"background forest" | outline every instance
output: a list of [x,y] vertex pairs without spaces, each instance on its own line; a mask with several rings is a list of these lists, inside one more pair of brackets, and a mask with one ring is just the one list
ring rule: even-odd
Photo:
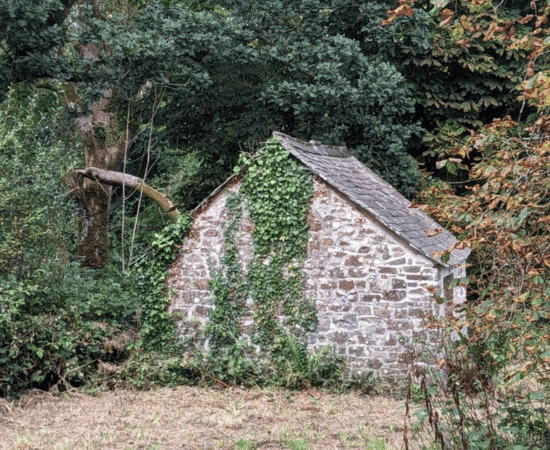
[[[425,417],[434,428],[434,439],[453,448],[549,448],[548,416],[541,407],[550,400],[550,237],[550,146],[549,6],[547,1],[439,0],[232,0],[222,1],[166,0],[0,0],[0,395],[17,396],[26,389],[90,385],[113,364],[126,361],[116,378],[139,386],[187,382],[228,376],[227,366],[183,364],[165,307],[164,276],[174,248],[190,225],[188,212],[231,173],[241,152],[254,153],[274,131],[348,147],[353,154],[422,208],[472,248],[468,272],[468,297],[462,317],[439,326],[468,331],[441,365],[465,367],[454,371],[446,423],[434,416],[427,400]],[[499,404],[494,389],[514,384],[514,391]],[[532,390],[517,396],[517,389],[527,380]],[[474,411],[484,404],[488,415],[481,421]],[[243,379],[260,376],[248,370],[236,371]],[[431,398],[428,381],[423,384],[425,399]],[[475,390],[478,403],[464,395]]]

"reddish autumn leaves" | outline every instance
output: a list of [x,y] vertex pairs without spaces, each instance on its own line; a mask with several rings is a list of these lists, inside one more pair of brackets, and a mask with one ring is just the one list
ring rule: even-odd
[[403,16],[411,16],[414,14],[414,10],[407,4],[409,0],[398,0],[399,6],[392,10],[388,10],[387,13],[389,17],[381,23],[382,26],[386,26],[390,24],[394,21],[396,17]]
[[[550,9],[548,2],[530,2],[530,14],[504,14],[488,0],[448,2],[444,0],[431,0],[441,19],[440,26],[451,28],[457,43],[465,49],[476,47],[479,51],[488,42],[500,52],[517,52],[525,57],[523,77],[514,79],[521,110],[519,117],[506,116],[476,128],[470,128],[468,136],[446,151],[436,168],[451,167],[468,171],[468,180],[461,184],[462,192],[455,191],[456,184],[436,182],[422,191],[419,202],[434,217],[461,238],[461,245],[469,245],[473,250],[469,265],[469,299],[464,315],[453,324],[458,331],[465,326],[469,329],[468,346],[471,351],[478,351],[496,367],[505,367],[519,359],[525,363],[516,369],[516,374],[536,373],[541,381],[550,381],[550,72],[547,61],[550,44],[550,29],[547,22]],[[386,25],[409,8],[412,3],[401,0],[397,9],[388,11],[389,18],[381,24]]]
[[550,371],[545,362],[549,357],[548,344],[550,337],[550,197],[550,117],[542,114],[533,126],[525,127],[507,117],[483,128],[469,140],[466,152],[475,151],[481,155],[470,171],[470,179],[477,180],[469,186],[469,194],[460,196],[442,182],[437,183],[422,191],[421,203],[427,204],[428,213],[446,225],[473,249],[469,267],[471,277],[467,314],[455,324],[458,330],[465,325],[470,329],[469,342],[470,346],[483,346],[495,365],[504,365],[521,354],[530,361],[529,370],[542,369],[541,379],[549,379]]

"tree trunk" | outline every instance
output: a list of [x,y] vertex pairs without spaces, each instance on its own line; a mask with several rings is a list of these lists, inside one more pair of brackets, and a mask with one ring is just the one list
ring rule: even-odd
[[94,268],[102,268],[108,263],[108,234],[110,210],[111,196],[112,187],[108,185],[89,180],[85,180],[78,197],[84,209],[84,213],[79,222],[79,231],[82,240],[78,248],[78,256],[83,266]]
[[[81,242],[79,246],[78,254],[83,266],[95,268],[105,267],[108,262],[108,231],[112,186],[107,184],[88,179],[79,186],[76,196],[83,206],[84,213],[80,220],[80,230]],[[76,123],[82,134],[84,145],[84,164],[87,169],[93,167],[112,171],[118,168],[124,157],[126,145],[125,136],[119,136],[115,114],[108,110],[114,91],[110,89],[105,91],[103,98],[91,106],[92,115],[77,118]],[[67,102],[70,107],[79,107],[80,99],[74,84],[70,82],[67,86]],[[89,44],[78,49],[85,57],[91,59],[97,59],[99,48],[93,44]]]

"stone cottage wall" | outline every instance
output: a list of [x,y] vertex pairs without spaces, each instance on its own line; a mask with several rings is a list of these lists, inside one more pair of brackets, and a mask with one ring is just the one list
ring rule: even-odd
[[[184,240],[180,257],[172,264],[166,284],[173,292],[172,300],[169,306],[168,311],[176,316],[180,333],[184,333],[190,327],[196,328],[196,324],[205,324],[208,319],[208,311],[212,306],[209,284],[211,270],[218,267],[218,260],[224,246],[222,225],[227,219],[225,204],[229,194],[238,191],[240,184],[235,182],[228,186],[212,199],[201,211],[197,212],[194,218],[194,223]],[[251,239],[244,239],[248,242],[241,242],[239,247],[244,257],[252,254]],[[250,223],[244,221],[237,237],[240,241],[242,236],[248,237],[252,227]]]
[[414,251],[363,212],[353,205],[342,195],[323,182],[315,181],[315,187],[310,209],[310,238],[306,265],[307,281],[307,296],[316,300],[319,322],[316,332],[310,335],[310,345],[316,350],[329,343],[337,343],[339,353],[348,359],[348,367],[353,374],[371,370],[383,378],[390,378],[406,369],[404,358],[406,349],[400,342],[410,342],[413,338],[423,341],[428,341],[428,331],[423,328],[424,320],[435,311],[431,293],[424,286],[439,288],[439,272],[434,262]]
[[[317,330],[309,336],[309,347],[317,351],[325,345],[334,343],[338,354],[347,357],[349,373],[356,374],[371,370],[383,378],[392,378],[406,369],[403,341],[407,342],[414,338],[425,342],[429,339],[428,332],[422,326],[427,316],[439,311],[427,287],[441,288],[441,275],[435,263],[407,246],[325,182],[315,179],[308,220],[310,225],[310,239],[308,245],[308,258],[305,264],[306,284],[305,293],[317,306],[319,322]],[[196,215],[194,224],[184,241],[181,255],[172,266],[167,283],[174,293],[169,311],[180,316],[178,324],[183,334],[190,326],[204,324],[208,319],[208,309],[212,307],[208,285],[211,268],[216,268],[223,245],[222,223],[226,220],[225,201],[230,192],[238,191],[239,183],[233,183],[220,192],[203,211]],[[250,233],[254,225],[244,219],[237,237],[238,245],[243,261],[250,260],[252,248]]]

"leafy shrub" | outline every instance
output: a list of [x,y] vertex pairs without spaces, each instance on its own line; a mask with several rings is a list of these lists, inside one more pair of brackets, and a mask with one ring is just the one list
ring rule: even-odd
[[190,361],[181,356],[172,356],[162,353],[144,350],[138,344],[131,356],[117,371],[110,382],[116,385],[130,386],[140,389],[150,389],[155,386],[174,386],[184,384],[197,384],[201,382],[201,373],[198,367],[194,363],[194,361]]
[[[422,191],[423,200],[440,223],[446,223],[463,240],[456,245],[471,247],[468,300],[461,316],[447,318],[447,325],[462,337],[455,348],[441,347],[448,355],[441,359],[442,371],[434,373],[420,371],[418,375],[426,398],[424,410],[419,413],[429,423],[435,442],[452,448],[529,449],[548,448],[550,433],[548,426],[550,398],[550,292],[547,281],[550,277],[548,220],[550,212],[548,199],[550,172],[550,118],[548,114],[550,87],[546,56],[550,42],[545,38],[542,21],[530,21],[536,3],[514,5],[514,20],[507,21],[506,10],[512,3],[503,3],[504,10],[488,1],[479,1],[475,7],[480,31],[477,36],[487,42],[499,43],[502,51],[517,50],[525,58],[526,78],[513,78],[523,106],[533,112],[520,122],[506,115],[474,131],[453,148],[453,162],[469,167],[469,188],[460,195],[448,184],[438,182]],[[509,41],[506,45],[494,34],[497,22],[511,28]],[[434,384],[440,388],[437,396],[428,395],[427,389]],[[536,13],[545,16],[550,12],[550,5],[546,4]],[[526,26],[521,32],[513,26],[515,22]],[[473,7],[470,2],[460,2],[464,6]],[[484,12],[489,10],[493,11],[490,18]],[[440,161],[442,166],[452,159]]]
[[131,329],[136,327],[137,300],[130,284],[123,281],[113,283],[113,276],[99,277],[95,274],[81,271],[77,264],[67,264],[62,274],[51,274],[40,272],[31,279],[17,280],[12,276],[0,282],[0,391],[0,395],[13,394],[33,387],[48,388],[55,384],[62,388],[81,385],[93,379],[100,361],[117,362],[128,356],[126,346],[138,335]]
[[338,384],[338,391],[343,392],[350,390],[355,391],[364,395],[377,395],[388,394],[390,391],[387,382],[382,381],[375,376],[373,371],[367,371],[359,374],[353,375],[346,381]]
[[291,388],[301,388],[315,386],[329,385],[337,381],[342,371],[344,365],[344,361],[333,354],[329,345],[324,346],[316,353],[310,353],[307,347],[307,343],[299,341],[291,335],[286,336],[278,339],[274,344],[272,352],[272,360],[276,370],[276,374],[275,378],[281,385]]
[[101,271],[83,270],[74,258],[78,229],[76,204],[67,196],[70,172],[79,161],[78,143],[65,120],[63,97],[54,91],[40,92],[19,87],[12,91],[0,109],[0,348],[0,395],[17,395],[22,391],[33,387],[48,388],[56,384],[59,388],[81,385],[93,379],[100,361],[117,361],[127,356],[126,347],[137,321],[138,298],[131,277],[121,275],[112,265]]

